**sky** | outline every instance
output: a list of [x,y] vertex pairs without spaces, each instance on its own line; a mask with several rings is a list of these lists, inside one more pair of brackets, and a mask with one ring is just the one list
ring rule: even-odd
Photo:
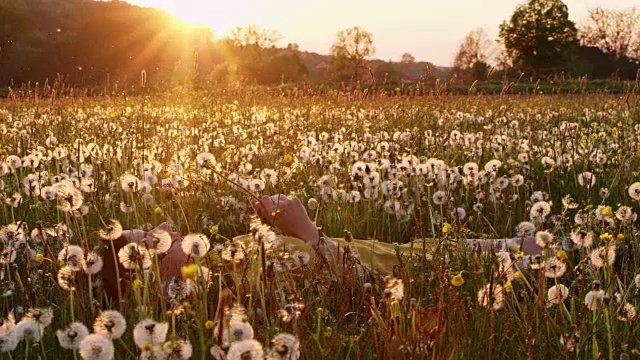
[[[296,43],[304,50],[327,54],[339,30],[359,25],[373,34],[376,50],[374,58],[398,60],[404,52],[409,52],[419,61],[428,61],[440,66],[451,66],[458,45],[465,35],[477,28],[483,28],[492,39],[497,37],[499,24],[510,17],[517,5],[525,0],[307,0],[126,0],[133,4],[167,10],[187,22],[211,27],[216,37],[224,37],[233,27],[254,24],[279,30],[283,36],[281,44]],[[608,9],[622,9],[640,6],[640,0],[565,0],[572,20],[579,23],[586,18],[588,9],[598,6]]]

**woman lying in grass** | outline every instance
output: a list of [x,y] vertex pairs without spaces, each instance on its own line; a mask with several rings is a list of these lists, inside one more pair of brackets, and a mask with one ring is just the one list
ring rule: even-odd
[[[285,234],[276,238],[272,232],[265,231],[268,227],[259,223],[251,225],[254,234],[239,236],[233,239],[233,245],[225,250],[221,247],[216,251],[211,251],[206,255],[205,262],[214,264],[223,260],[238,263],[242,262],[246,249],[257,244],[256,239],[260,239],[267,249],[283,247],[291,255],[295,263],[311,263],[319,256],[327,263],[332,271],[342,272],[346,266],[358,266],[360,270],[370,270],[381,275],[391,274],[402,258],[413,254],[429,258],[439,241],[432,239],[416,239],[412,243],[401,245],[385,243],[373,240],[367,240],[330,238],[324,235],[310,219],[304,207],[298,198],[281,195],[263,197],[255,205],[266,219]],[[172,244],[160,264],[160,271],[163,281],[181,277],[181,269],[192,261],[192,257],[188,254],[191,241],[198,241],[187,236],[183,240],[178,233],[172,231],[170,225],[165,223],[148,232],[137,230],[124,230],[121,237],[112,242],[116,253],[129,242],[144,244],[155,233],[166,233],[171,236]],[[504,239],[467,239],[463,243],[482,249],[504,249],[518,246],[525,255],[535,255],[541,253],[534,237]],[[117,280],[114,261],[109,243],[104,254],[105,266],[103,270],[105,291],[114,299],[117,294]],[[118,264],[121,274],[127,273],[122,264]],[[449,240],[450,246],[457,246],[456,242]]]

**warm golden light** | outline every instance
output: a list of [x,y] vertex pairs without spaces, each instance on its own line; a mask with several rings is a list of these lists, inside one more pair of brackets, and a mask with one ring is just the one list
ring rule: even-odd
[[127,2],[140,6],[147,7],[152,7],[163,10],[175,15],[185,22],[198,25],[203,25],[209,27],[213,30],[216,37],[221,37],[226,35],[235,27],[257,22],[252,9],[256,7],[257,0],[224,1],[214,0],[201,1],[147,0],[128,0]]
[[[327,54],[339,30],[357,26],[362,27],[373,34],[376,48],[375,58],[398,60],[403,52],[409,52],[418,60],[427,60],[439,65],[450,66],[459,43],[472,29],[483,28],[492,39],[498,36],[498,26],[512,14],[516,6],[526,0],[459,0],[447,1],[407,0],[392,2],[384,0],[171,0],[125,0],[133,4],[166,10],[187,22],[211,27],[216,38],[224,37],[235,27],[253,24],[279,30],[284,37],[280,45],[285,45],[290,42],[299,44],[300,49]],[[588,9],[597,6],[608,8],[627,8],[636,5],[638,0],[565,0],[572,20],[579,22],[586,17]]]

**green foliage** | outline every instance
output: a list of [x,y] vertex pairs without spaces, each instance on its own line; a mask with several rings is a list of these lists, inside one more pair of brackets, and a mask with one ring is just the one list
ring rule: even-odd
[[297,45],[291,44],[285,49],[276,48],[276,44],[281,36],[276,31],[255,26],[250,26],[246,28],[236,28],[230,37],[224,43],[224,52],[227,62],[237,68],[236,80],[244,80],[251,83],[266,84],[275,84],[300,81],[307,75],[308,71],[301,58]]
[[577,44],[577,31],[574,23],[569,19],[567,6],[560,0],[528,0],[526,3],[518,6],[508,22],[504,22],[500,27],[500,37],[514,64],[524,69],[531,70],[537,73],[543,70],[564,65],[571,52]]

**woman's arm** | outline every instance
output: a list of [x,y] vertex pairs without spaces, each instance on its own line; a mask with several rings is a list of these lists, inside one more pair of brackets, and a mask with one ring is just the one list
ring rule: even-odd
[[255,204],[261,211],[264,217],[270,221],[273,225],[281,230],[284,234],[298,238],[319,251],[328,259],[332,259],[333,265],[341,264],[342,251],[336,242],[321,233],[316,225],[312,222],[307,213],[305,208],[297,197],[290,197],[282,194],[271,196],[263,196],[260,201]]
[[485,250],[493,248],[496,249],[502,249],[506,250],[512,247],[519,247],[522,252],[526,255],[535,255],[540,254],[541,250],[540,246],[536,242],[535,236],[528,236],[530,237],[518,238],[488,239],[466,239],[465,243],[470,246],[475,247],[480,247],[480,249]]

